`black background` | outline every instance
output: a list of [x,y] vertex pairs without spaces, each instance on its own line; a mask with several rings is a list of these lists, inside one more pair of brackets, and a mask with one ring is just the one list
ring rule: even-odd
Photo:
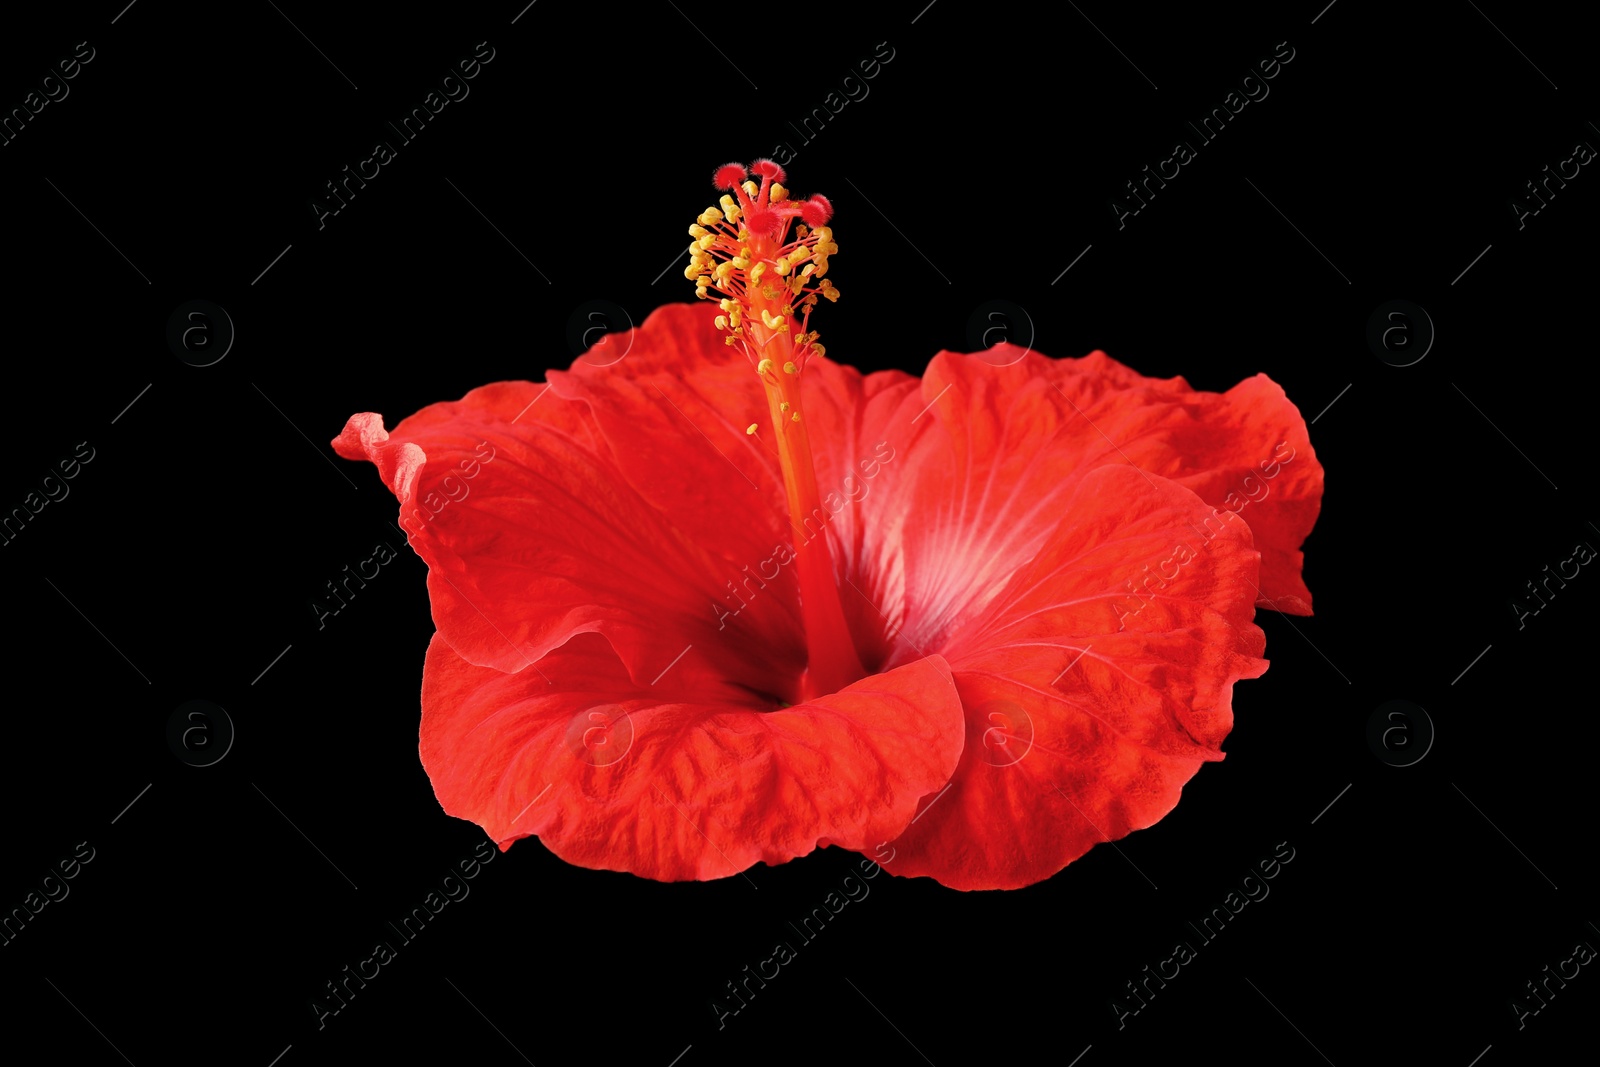
[[[340,7],[109,2],[66,7],[0,33],[0,106],[9,112],[85,39],[95,59],[0,152],[6,329],[4,512],[85,440],[95,459],[0,552],[7,621],[2,909],[14,908],[82,841],[95,859],[0,952],[6,1043],[71,1063],[312,1064],[437,1053],[484,1064],[880,1061],[1134,1063],[1182,1054],[1292,1063],[1546,1063],[1594,1016],[1600,983],[1587,967],[1520,1028],[1511,1002],[1583,940],[1600,945],[1592,859],[1593,625],[1600,585],[1586,567],[1520,629],[1513,598],[1600,531],[1592,494],[1592,252],[1600,181],[1585,167],[1520,228],[1512,199],[1583,140],[1600,145],[1589,42],[1567,8],[1450,2],[1417,13],[1355,0],[1247,8],[937,3],[832,6],[523,4]],[[721,1030],[710,1004],[858,863],[837,848],[712,883],[663,884],[566,865],[529,838],[498,858],[322,1029],[310,1004],[483,840],[476,827],[442,814],[417,758],[418,683],[431,626],[422,565],[408,550],[319,631],[311,600],[382,541],[401,548],[394,502],[369,466],[337,460],[326,443],[357,410],[396,419],[481,384],[569,364],[568,318],[586,300],[610,300],[639,322],[656,305],[693,298],[681,274],[684,227],[713,199],[710,169],[787,144],[792,187],[834,200],[841,300],[820,323],[832,358],[918,372],[937,349],[969,350],[973,312],[992,299],[1023,307],[1046,355],[1104,350],[1142,372],[1217,390],[1265,370],[1305,412],[1328,479],[1322,517],[1305,547],[1314,618],[1261,614],[1272,669],[1236,690],[1228,759],[1198,775],[1171,816],[1023,891],[972,894],[883,875]],[[320,229],[310,203],[483,40],[495,58],[417,139]],[[1253,904],[1120,1029],[1111,1004],[1282,841],[1296,857]],[[1294,51],[1269,88],[1120,229],[1111,201],[1282,43]],[[223,706],[238,733],[221,763],[188,767],[167,744],[168,716],[192,698]],[[220,363],[191,367],[166,342],[168,316],[194,298],[224,306],[238,334]],[[1365,340],[1373,309],[1396,298],[1425,307],[1438,336],[1420,363],[1392,367]],[[1425,707],[1437,734],[1420,763],[1389,767],[1367,743],[1368,718],[1394,698]],[[883,43],[894,56],[808,144],[790,130]]]

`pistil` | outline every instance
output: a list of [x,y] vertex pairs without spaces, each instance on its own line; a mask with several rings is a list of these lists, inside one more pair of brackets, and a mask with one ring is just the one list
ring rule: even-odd
[[796,569],[808,650],[808,668],[801,682],[802,699],[834,692],[865,675],[846,623],[824,530],[829,518],[818,491],[800,388],[809,356],[824,354],[815,332],[808,332],[809,317],[819,295],[837,301],[838,291],[826,277],[829,256],[838,251],[826,224],[833,210],[825,197],[789,202],[782,168],[764,159],[750,167],[762,182],[749,181],[744,167],[732,163],[718,169],[713,182],[731,193],[722,197],[722,209],[708,208],[689,231],[697,239],[685,275],[695,281],[700,298],[721,294],[716,327],[727,334],[726,343],[743,348],[763,386],[783,476],[795,547]]

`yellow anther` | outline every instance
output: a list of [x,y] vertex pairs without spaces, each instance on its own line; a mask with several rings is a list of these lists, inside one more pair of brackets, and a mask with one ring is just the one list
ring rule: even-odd
[[720,309],[726,312],[732,311],[735,303],[730,299],[724,298],[720,300],[719,305]]
[[701,266],[697,263],[692,263],[684,269],[684,276],[691,280],[696,279],[701,272]]
[[692,236],[698,238],[706,236],[709,232],[702,225],[694,224],[689,227],[688,232]]
[[727,220],[731,223],[738,223],[742,215],[742,209],[735,205],[727,211]]
[[786,199],[788,192],[781,184],[775,183],[770,187],[769,194],[769,203],[776,203]]
[[747,435],[755,435],[757,431],[758,427],[756,423],[751,423],[746,430]]
[[723,213],[715,207],[708,207],[702,214],[708,218],[713,222],[720,221],[723,217]]
[[840,293],[838,289],[830,286],[821,290],[821,294],[831,302],[835,302],[839,299]]
[[715,327],[719,330],[726,330],[729,324],[727,318],[724,316],[718,315],[714,321]]
[[715,276],[718,281],[725,281],[733,272],[735,268],[731,262],[725,262],[718,264],[715,270]]
[[813,231],[817,237],[819,242],[824,242],[831,241],[832,235],[831,228],[827,226],[822,226]]
[[724,194],[720,197],[719,202],[725,211],[730,211],[738,208],[738,204],[734,197],[728,194]]
[[825,356],[825,347],[819,344],[812,343],[811,347],[812,353],[819,357]]
[[786,257],[775,260],[774,271],[778,276],[787,276],[790,270],[790,265]]
[[735,304],[730,311],[730,318],[736,330],[741,325],[742,319],[742,309],[739,305]]
[[[790,361],[785,363],[784,367],[784,371],[790,375],[794,375],[798,373],[798,368],[794,362]],[[796,416],[796,421],[798,421],[798,413]]]
[[744,271],[750,267],[750,262],[748,258],[744,256],[738,256],[729,261],[733,267]]
[[698,239],[697,245],[699,249],[703,251],[709,251],[715,243],[716,239],[715,235],[709,234]]
[[754,180],[747,180],[742,186],[744,190],[749,196],[754,197],[758,195],[759,191],[759,186]]
[[773,361],[769,358],[764,358],[759,363],[757,368],[759,373],[764,375],[772,372],[775,365]]
[[780,403],[780,412],[788,412],[791,408],[791,404],[785,401]]
[[730,335],[729,337],[725,338],[725,345],[731,346],[735,344],[738,339]]
[[750,271],[749,278],[751,284],[757,284],[762,274],[768,265],[764,262],[755,265]]
[[794,412],[791,417],[792,421],[797,423],[801,421],[801,417],[799,412]]

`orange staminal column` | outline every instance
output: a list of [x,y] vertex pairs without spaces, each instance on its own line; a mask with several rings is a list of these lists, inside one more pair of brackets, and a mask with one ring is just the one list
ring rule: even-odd
[[808,668],[801,684],[804,699],[831,693],[865,675],[844,617],[827,540],[824,532],[830,513],[821,506],[801,397],[801,374],[792,357],[792,345],[786,333],[772,334],[766,350],[775,352],[761,361],[761,373],[784,480],[795,549],[798,582],[809,653]]

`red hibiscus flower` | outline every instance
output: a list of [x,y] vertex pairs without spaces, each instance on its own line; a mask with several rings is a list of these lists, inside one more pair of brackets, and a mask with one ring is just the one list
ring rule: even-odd
[[776,163],[718,169],[723,204],[700,215],[687,273],[709,304],[664,306],[615,344],[627,357],[603,367],[582,358],[544,383],[501,382],[426,408],[386,432],[378,414],[355,414],[333,445],[343,457],[371,460],[400,503],[400,521],[427,566],[435,633],[423,669],[420,755],[445,812],[479,823],[502,848],[531,834],[570,863],[669,880],[720,878],[831,844],[873,852],[894,874],[930,876],[957,889],[1017,887],[1045,879],[1095,845],[1159,821],[1203,762],[1222,759],[1234,682],[1266,670],[1255,606],[1310,614],[1299,549],[1319,510],[1323,476],[1298,409],[1262,374],[1219,395],[1140,375],[1101,353],[1059,361],[1006,345],[976,355],[936,354],[924,374],[862,373],[827,358],[808,322],[818,297],[839,297],[826,275],[834,245],[826,199],[790,200]]

